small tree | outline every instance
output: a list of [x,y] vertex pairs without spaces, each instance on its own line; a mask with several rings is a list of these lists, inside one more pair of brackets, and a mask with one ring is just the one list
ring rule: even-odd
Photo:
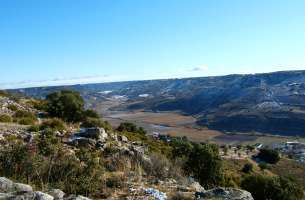
[[74,91],[66,90],[62,90],[64,91],[55,92],[50,94],[46,96],[47,104],[47,110],[49,114],[53,117],[57,117],[69,122],[77,122],[81,121],[84,117],[83,112],[84,114],[84,101],[78,92]]
[[301,200],[303,197],[303,190],[301,186],[291,179],[280,177],[272,177],[260,175],[253,175],[247,177],[242,181],[241,186],[244,189],[250,192],[254,198],[255,199],[262,199],[283,200]]
[[278,152],[276,150],[268,149],[261,149],[258,155],[257,156],[259,159],[263,161],[271,164],[275,164],[280,160],[280,156]]
[[220,185],[223,183],[224,179],[223,167],[222,166],[222,161],[219,155],[218,146],[217,146],[213,144],[194,144],[193,147],[192,151],[190,154],[186,163],[186,169],[198,180],[200,184],[207,188],[211,188],[211,187]]

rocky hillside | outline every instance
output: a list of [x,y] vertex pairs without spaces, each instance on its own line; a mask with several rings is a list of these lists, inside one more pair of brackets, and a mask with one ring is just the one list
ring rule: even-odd
[[[78,107],[73,107],[78,103],[70,99],[76,98],[81,104],[82,100],[77,93],[67,92],[57,94],[65,97],[56,102],[55,107],[52,103],[26,98],[20,98],[10,95],[0,95],[0,113],[2,121],[0,127],[0,199],[10,200],[14,199],[33,200],[73,200],[100,199],[137,199],[141,200],[152,199],[158,200],[177,199],[222,199],[253,200],[252,195],[244,190],[231,188],[211,187],[217,186],[216,182],[208,185],[211,190],[205,190],[197,180],[183,172],[182,164],[175,161],[172,146],[161,141],[145,136],[145,131],[131,124],[123,124],[116,130],[105,123],[93,110],[85,110],[82,104]],[[78,121],[64,121],[66,116],[57,116],[63,118],[56,118],[51,115],[50,109],[64,109],[60,112],[72,116],[81,113],[82,118],[71,118]],[[69,96],[68,107],[69,112],[65,113],[65,101]],[[215,153],[215,159],[220,159],[219,155]],[[209,149],[213,147],[205,146]]]
[[[257,166],[254,160],[236,160],[240,167],[232,166],[221,155],[225,155],[229,147],[220,147],[215,144],[190,142],[185,138],[173,137],[168,140],[164,140],[147,135],[144,129],[131,123],[124,122],[117,127],[113,127],[102,118],[93,110],[87,109],[79,93],[74,91],[59,91],[47,96],[46,100],[40,100],[9,95],[2,95],[0,107],[3,108],[1,112],[0,133],[0,199],[73,200],[99,199],[116,200],[124,199],[129,200],[135,199],[144,200],[178,200],[202,199],[215,200],[253,200],[270,199],[299,200],[303,198],[304,189],[302,184],[292,179],[280,175],[274,174],[267,169],[269,165],[265,168]],[[280,159],[278,154],[273,151],[275,156]],[[230,152],[238,149],[231,147]]]
[[20,92],[27,95],[37,97],[43,97],[50,92],[62,89],[73,89],[79,91],[86,100],[88,106],[93,106],[104,100],[121,100],[121,105],[111,108],[124,110],[137,109],[141,109],[157,111],[179,111],[185,114],[195,116],[198,120],[198,124],[222,131],[232,131],[249,132],[254,131],[284,135],[305,135],[305,71],[287,71],[264,74],[244,75],[234,75],[215,77],[177,79],[108,83],[55,87],[32,88],[17,90],[13,92]]

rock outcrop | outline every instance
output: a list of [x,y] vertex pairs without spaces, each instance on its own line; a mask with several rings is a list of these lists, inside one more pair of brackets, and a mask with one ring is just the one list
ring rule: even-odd
[[232,188],[217,188],[210,190],[206,191],[198,192],[195,193],[195,197],[198,199],[208,199],[227,200],[254,200],[251,194],[252,193],[246,192],[248,191]]
[[58,189],[53,189],[47,192],[37,191],[33,191],[32,187],[30,185],[19,183],[15,183],[12,181],[4,177],[0,177],[0,199],[3,200],[90,200],[89,198],[79,195],[67,195],[62,191]]

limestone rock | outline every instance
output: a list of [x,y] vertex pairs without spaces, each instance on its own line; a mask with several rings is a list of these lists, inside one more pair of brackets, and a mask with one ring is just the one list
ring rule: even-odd
[[128,138],[127,137],[123,135],[119,135],[118,138],[118,140],[126,143],[127,141],[128,143]]
[[252,193],[246,192],[248,191],[232,188],[217,188],[203,192],[196,192],[195,195],[197,199],[205,199],[214,198],[222,200],[254,200],[251,194]]
[[54,197],[54,200],[62,200],[64,197],[65,193],[62,191],[58,189],[53,189],[49,191],[48,194]]
[[35,195],[35,199],[38,200],[54,200],[54,196],[53,198],[51,195],[38,191],[34,192]]
[[14,190],[14,183],[10,180],[4,177],[0,177],[0,192],[2,193],[6,193],[13,192]]
[[32,192],[33,190],[31,186],[26,184],[18,183],[14,183],[14,190],[17,192]]
[[194,191],[201,192],[205,191],[205,189],[197,182],[193,182],[190,186],[190,188],[194,190]]

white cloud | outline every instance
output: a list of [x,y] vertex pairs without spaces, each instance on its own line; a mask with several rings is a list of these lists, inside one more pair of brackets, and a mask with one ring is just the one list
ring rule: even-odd
[[73,77],[65,78],[63,77],[50,79],[48,80],[29,80],[16,82],[12,82],[0,83],[0,89],[6,89],[23,88],[32,87],[45,86],[49,86],[70,85],[78,84],[95,83],[109,82],[116,81],[122,81],[127,80],[127,77],[122,75],[94,75],[90,76],[78,77]]

